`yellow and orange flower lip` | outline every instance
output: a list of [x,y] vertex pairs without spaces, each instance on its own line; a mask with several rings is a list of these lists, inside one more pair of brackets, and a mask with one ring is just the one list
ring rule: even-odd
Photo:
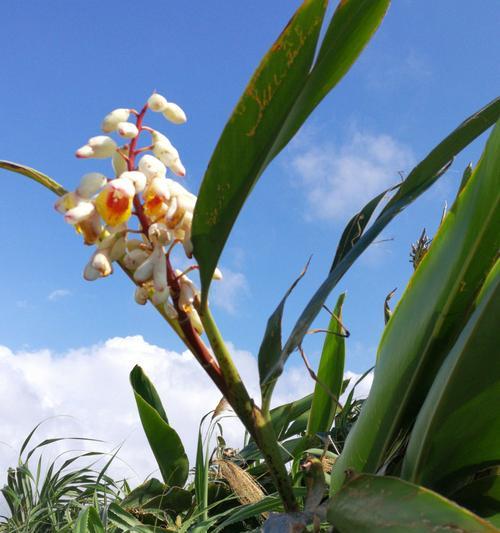
[[133,198],[135,194],[135,190],[134,186],[130,180],[122,178],[118,178],[109,182],[107,185],[97,197],[95,203],[97,210],[104,221],[111,226],[116,226],[125,222],[130,218],[132,210]]

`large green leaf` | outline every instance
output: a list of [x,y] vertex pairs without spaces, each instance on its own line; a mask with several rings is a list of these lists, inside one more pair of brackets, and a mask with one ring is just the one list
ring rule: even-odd
[[496,526],[500,528],[500,474],[481,477],[475,480],[461,488],[458,492],[455,493],[450,497],[459,504],[469,509],[480,516],[485,518]]
[[48,176],[37,170],[20,164],[4,160],[0,160],[0,168],[3,168],[12,172],[18,173],[36,181],[57,195],[62,196],[67,192],[65,188]]
[[343,378],[345,358],[345,344],[344,331],[341,325],[342,315],[342,308],[346,293],[342,293],[339,297],[333,312],[328,328],[325,340],[317,373],[318,382],[315,386],[313,399],[308,419],[307,434],[312,435],[330,430],[336,413],[343,383]]
[[[157,409],[159,398],[152,384],[144,374],[141,368],[136,365],[131,374],[131,383],[134,390],[134,394],[143,428],[159,467],[165,483],[169,485],[183,486],[188,476],[189,464],[183,445],[178,435]],[[134,388],[137,383],[139,385],[138,389]],[[159,410],[164,413],[163,407]]]
[[327,516],[330,523],[342,533],[380,533],[384,532],[403,533],[410,531],[414,533],[493,533],[498,530],[486,521],[438,494],[429,490],[396,478],[361,475],[348,482],[329,502]]
[[418,412],[442,363],[464,326],[473,309],[473,302],[495,259],[499,245],[500,211],[498,207],[500,196],[500,122],[492,131],[481,160],[442,224],[430,248],[417,269],[385,329],[379,348],[378,360],[371,392],[332,472],[331,491],[339,490],[344,478],[347,468],[360,472],[374,472],[380,467],[396,433],[407,427]]
[[[385,207],[372,224],[346,253],[341,253],[342,259],[337,261],[328,276],[313,296],[298,319],[276,365],[269,372],[264,381],[264,385],[271,387],[282,373],[286,361],[290,355],[300,344],[304,336],[332,290],[355,261],[389,223],[399,213],[429,187],[448,169],[454,156],[497,121],[500,116],[500,99],[496,99],[467,119],[461,124],[435,148],[414,168],[403,182],[405,194],[401,195],[401,189],[396,193],[397,201],[392,201]],[[360,213],[368,209],[370,202]]]
[[491,465],[500,464],[500,358],[497,353],[498,343],[498,322],[500,315],[500,271],[499,262],[487,281],[488,289],[482,292],[479,304],[441,368],[418,416],[409,441],[402,469],[402,477],[410,481],[443,491],[444,487],[459,478]]
[[327,30],[315,64],[311,70],[320,30],[328,0],[305,0],[261,62],[224,129],[210,162],[201,186],[194,216],[192,235],[195,256],[199,264],[203,295],[205,301],[214,270],[232,227],[246,199],[267,165],[288,142],[314,108],[347,72],[379,25],[389,4],[389,0],[342,0],[337,9]]

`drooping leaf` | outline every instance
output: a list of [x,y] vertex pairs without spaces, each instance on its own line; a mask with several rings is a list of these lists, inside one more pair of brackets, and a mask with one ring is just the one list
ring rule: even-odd
[[62,196],[67,192],[65,188],[48,176],[39,171],[21,164],[3,160],[0,160],[0,167],[5,169],[25,176],[36,181],[57,195]]
[[364,233],[336,265],[308,303],[296,323],[278,361],[265,378],[264,385],[272,385],[282,373],[285,363],[290,355],[300,344],[305,334],[322,307],[328,296],[339,281],[355,261],[397,214],[403,210],[438,179],[448,168],[451,164],[453,157],[496,122],[500,116],[500,98],[494,100],[462,123],[435,148],[414,168],[403,182],[405,194],[401,194],[401,186],[395,196],[382,211],[371,226]]
[[192,502],[192,496],[190,492],[179,487],[170,487],[154,478],[145,482],[134,489],[120,502],[120,506],[127,510],[136,508],[143,509],[159,509],[174,512],[178,514],[189,509]]
[[432,491],[397,478],[366,475],[360,475],[345,484],[342,488],[329,502],[327,516],[330,523],[342,533],[381,533],[386,531],[421,533],[448,533],[452,531],[468,533],[493,533],[498,530],[489,523],[466,509]]
[[269,388],[263,385],[264,380],[268,373],[275,365],[281,354],[282,346],[281,324],[285,305],[288,298],[294,289],[305,274],[309,265],[310,259],[301,273],[289,288],[280,302],[278,306],[268,320],[264,337],[259,350],[258,357],[258,364],[263,406],[268,406],[270,401]]
[[[141,368],[136,366],[133,371],[134,375],[131,375],[131,383],[134,390],[134,394],[143,428],[161,472],[164,482],[168,485],[183,486],[187,478],[189,469],[188,459],[181,440],[178,435],[156,408],[159,398],[152,384],[143,373]],[[139,390],[134,388],[135,384],[139,384]],[[144,383],[149,383],[148,387],[144,387]],[[146,396],[141,395],[144,391]],[[149,403],[150,399],[154,403]]]
[[422,405],[440,367],[456,340],[472,311],[475,298],[495,259],[499,245],[500,211],[498,207],[500,198],[499,178],[500,172],[500,123],[492,131],[481,159],[465,187],[440,227],[429,250],[420,263],[386,327],[379,347],[377,365],[371,392],[332,472],[331,491],[339,490],[347,470],[352,469],[358,472],[374,472],[379,468],[396,434],[411,424]]
[[114,502],[110,504],[108,511],[108,519],[109,523],[120,528],[122,530],[128,533],[160,533],[165,530],[164,528],[142,524],[137,518]]
[[305,0],[261,62],[235,109],[221,136],[210,162],[201,187],[194,215],[192,236],[195,256],[200,266],[203,302],[205,301],[213,272],[232,227],[245,201],[261,174],[270,162],[289,141],[315,107],[340,80],[350,68],[379,25],[389,5],[389,0],[341,0],[328,28],[315,63],[311,70],[320,30],[328,0]]
[[345,297],[345,292],[339,296],[328,326],[317,374],[318,382],[315,386],[313,399],[307,425],[307,434],[311,436],[329,431],[331,427],[339,404],[338,401],[340,397],[343,380],[345,357],[345,334],[342,325],[342,308]]
[[498,342],[498,320],[500,316],[500,260],[490,276],[494,279],[487,280],[488,290],[482,292],[476,309],[444,362],[420,411],[411,434],[402,469],[402,478],[443,492],[450,483],[490,465],[500,464],[500,359],[497,354]]
[[458,504],[467,508],[476,514],[486,519],[500,529],[500,475],[496,474],[479,478],[464,486],[457,492],[449,497],[458,503]]

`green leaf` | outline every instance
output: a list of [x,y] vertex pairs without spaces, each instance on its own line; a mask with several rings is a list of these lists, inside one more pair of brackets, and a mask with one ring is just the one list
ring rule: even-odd
[[500,261],[492,274],[493,280],[487,280],[488,290],[481,292],[480,302],[441,368],[423,405],[411,434],[402,469],[402,477],[409,480],[443,492],[445,486],[488,466],[500,463],[500,420],[499,413],[500,391],[500,358],[497,353],[498,343],[498,319],[500,315]]
[[135,392],[141,396],[149,404],[153,407],[167,424],[169,423],[167,416],[159,396],[154,386],[150,380],[139,365],[136,365],[130,373],[130,378],[131,384]]
[[76,521],[73,527],[73,533],[105,533],[105,530],[101,520],[98,512],[93,506],[85,508],[80,512]]
[[475,298],[494,261],[500,243],[498,229],[500,221],[498,177],[500,173],[500,123],[491,133],[481,160],[440,227],[429,250],[419,265],[385,329],[379,348],[377,366],[371,392],[332,472],[331,491],[338,490],[343,482],[345,470],[350,469],[359,472],[374,472],[381,467],[385,455],[397,433],[412,423],[422,404],[443,361],[459,335],[472,311]]
[[343,379],[345,356],[345,341],[343,329],[341,325],[342,319],[342,308],[345,297],[345,292],[339,296],[327,329],[330,333],[326,334],[317,374],[318,382],[315,386],[313,399],[308,421],[307,434],[312,436],[318,433],[328,432],[332,425],[338,406],[338,399],[340,398]]
[[328,28],[315,63],[311,70],[322,21],[328,2],[324,0],[305,0],[259,65],[224,130],[215,150],[202,183],[194,215],[192,235],[195,256],[200,266],[202,297],[205,303],[213,272],[232,227],[246,199],[267,165],[289,141],[315,107],[346,73],[379,25],[389,4],[389,0],[341,0]]
[[[269,373],[264,381],[265,385],[274,383],[282,372],[286,361],[290,355],[300,344],[304,336],[332,290],[355,261],[397,214],[398,214],[428,188],[448,169],[454,156],[497,121],[500,116],[500,97],[467,119],[435,148],[414,168],[403,182],[405,194],[401,195],[401,187],[391,202],[387,205],[372,224],[335,266],[328,276],[313,296],[297,321],[276,365]],[[398,201],[393,201],[396,196]]]
[[201,186],[195,210],[192,231],[194,254],[199,264],[204,300],[217,262],[232,227],[243,204],[265,167],[267,157],[286,118],[304,83],[312,63],[327,2],[323,0],[305,0],[262,60],[240,99],[221,136],[213,154]]
[[[169,485],[183,486],[188,476],[189,464],[183,445],[178,435],[157,409],[159,398],[152,384],[144,374],[141,368],[136,365],[131,374],[131,381],[142,425],[165,482]],[[143,385],[148,382],[147,388]],[[137,383],[139,388],[135,389]]]
[[289,288],[280,302],[278,306],[268,320],[264,337],[259,350],[258,357],[258,365],[261,388],[263,409],[265,410],[270,402],[272,389],[264,385],[264,379],[275,366],[280,357],[282,348],[281,327],[284,308],[287,300],[291,293],[305,274],[310,262],[310,258],[304,269],[298,277]]
[[179,487],[170,487],[161,482],[157,479],[153,478],[140,485],[131,491],[119,504],[125,509],[135,508],[146,509],[159,509],[174,512],[178,514],[189,509],[192,502],[192,496],[190,492]]
[[438,494],[429,490],[396,478],[361,475],[348,482],[329,502],[327,514],[328,520],[341,533],[381,533],[389,531],[396,533],[410,532],[415,533],[449,533],[453,531],[464,533],[493,533],[498,530],[486,521]]
[[66,189],[51,178],[41,172],[29,167],[16,163],[4,160],[0,160],[0,168],[3,168],[12,172],[18,173],[36,181],[57,195],[62,196],[67,193]]
[[453,494],[451,498],[459,504],[469,509],[478,515],[486,519],[496,526],[500,528],[500,475],[496,474],[479,478],[466,485],[459,491]]

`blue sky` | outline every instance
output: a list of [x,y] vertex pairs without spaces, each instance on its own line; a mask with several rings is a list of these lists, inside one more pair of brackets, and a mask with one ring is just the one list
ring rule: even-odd
[[[327,272],[344,224],[362,203],[385,186],[398,181],[398,171],[406,172],[464,118],[496,96],[500,80],[495,46],[500,19],[498,0],[482,0],[479,10],[464,0],[399,0],[393,4],[381,28],[350,73],[316,111],[295,140],[266,171],[247,204],[231,236],[220,264],[227,277],[211,300],[224,336],[240,349],[257,353],[268,316],[312,253],[311,268],[286,308],[285,333]],[[21,162],[47,173],[71,189],[85,171],[109,171],[106,162],[75,160],[73,151],[97,132],[103,116],[115,107],[140,107],[154,89],[183,106],[190,118],[185,126],[173,128],[154,115],[151,123],[168,134],[179,149],[188,172],[186,186],[195,193],[221,130],[254,68],[296,8],[298,1],[210,2],[157,1],[140,3],[124,0],[76,2],[26,0],[1,4],[0,65],[3,80],[0,86],[0,158]],[[0,213],[2,246],[0,320],[0,344],[13,350],[46,348],[58,352],[128,335],[143,335],[148,342],[178,351],[182,347],[153,311],[133,304],[131,283],[120,273],[94,283],[84,282],[80,274],[90,253],[51,207],[55,198],[36,184],[0,171],[3,192]],[[383,300],[395,286],[401,294],[411,272],[407,251],[424,226],[433,234],[445,200],[451,203],[464,166],[478,158],[484,137],[458,158],[449,174],[386,230],[381,238],[394,240],[373,245],[333,293],[330,303],[346,289],[345,321],[352,334],[348,346],[348,368],[358,372],[371,366],[383,324]],[[315,337],[305,347],[314,360],[322,339]],[[328,319],[324,314],[316,325],[323,327]]]

